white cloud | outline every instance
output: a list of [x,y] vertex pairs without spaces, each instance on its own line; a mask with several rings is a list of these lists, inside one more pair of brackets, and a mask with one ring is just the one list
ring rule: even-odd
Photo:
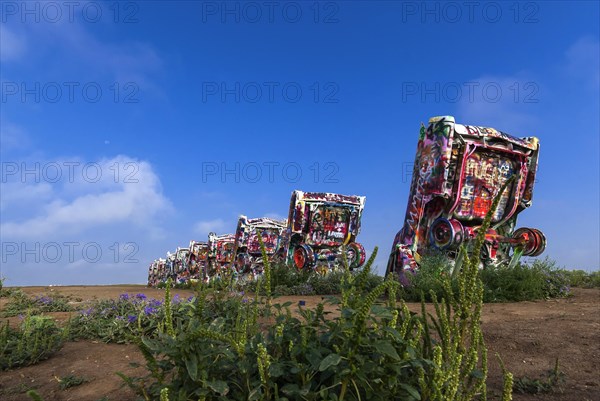
[[7,210],[8,206],[24,205],[37,202],[48,199],[53,195],[53,191],[52,186],[48,183],[43,182],[30,184],[25,184],[21,182],[4,182],[0,184],[2,195],[0,198],[0,209],[4,212]]
[[458,113],[461,119],[457,119],[457,123],[492,127],[516,136],[525,136],[534,135],[524,130],[535,129],[537,120],[533,117],[532,109],[541,102],[541,85],[534,79],[519,75],[511,76],[495,76],[485,75],[472,80],[473,91],[464,89],[458,103]]
[[194,224],[194,232],[202,236],[208,236],[209,232],[214,232],[218,234],[225,234],[226,229],[228,226],[223,219],[218,218],[213,220],[203,221],[199,221]]
[[[162,192],[161,182],[150,164],[124,155],[96,161],[103,174],[97,182],[83,179],[81,166],[90,165],[90,161],[79,158],[31,161],[33,156],[23,162],[30,172],[35,169],[31,163],[38,163],[41,167],[51,162],[62,167],[66,163],[81,162],[80,168],[75,168],[72,181],[64,168],[62,179],[57,182],[47,182],[43,173],[31,174],[24,178],[19,174],[10,175],[7,180],[2,179],[2,218],[0,229],[3,251],[2,269],[0,275],[5,276],[11,285],[42,285],[59,282],[63,284],[90,283],[144,282],[147,271],[147,263],[161,253],[166,236],[172,229],[167,218],[174,216],[172,203]],[[120,168],[121,173],[126,172],[123,168],[128,162],[136,165],[136,173],[127,177],[138,182],[125,182],[126,174],[121,174],[115,182],[114,168]],[[22,162],[18,159],[19,168]]]
[[[15,219],[13,213],[4,213],[0,229],[4,239],[20,239],[43,238],[57,233],[66,234],[76,234],[101,228],[116,224],[130,224],[151,230],[156,228],[155,218],[172,210],[171,202],[163,195],[159,179],[148,162],[132,159],[125,156],[119,156],[112,159],[106,159],[97,163],[102,174],[98,182],[85,181],[76,169],[72,177],[80,177],[71,184],[65,174],[63,182],[52,184],[50,189],[46,183],[29,183],[25,180],[18,183],[2,183],[3,187],[8,186],[20,189],[16,194],[3,199],[2,207],[11,211],[24,197],[23,193],[30,192],[30,200],[35,192],[39,194],[39,201],[36,207],[28,207],[25,219]],[[126,182],[122,175],[116,181],[113,174],[115,166],[123,166],[126,162],[137,166],[137,172],[132,178],[138,182]],[[58,162],[53,162],[60,166],[64,164]]]
[[29,147],[31,143],[29,136],[22,127],[8,121],[3,117],[0,126],[0,147],[3,153],[17,149],[23,149]]
[[[1,34],[2,42],[2,62],[11,61],[5,65],[11,67],[27,63],[28,67],[32,65],[44,65],[44,71],[55,79],[58,74],[65,74],[71,80],[97,80],[108,77],[123,84],[131,82],[146,92],[163,93],[159,86],[153,82],[152,74],[162,72],[165,63],[154,46],[147,42],[137,40],[107,39],[98,37],[92,29],[103,23],[109,23],[107,19],[101,20],[98,24],[87,22],[77,16],[72,22],[67,18],[62,18],[55,22],[41,21],[41,23],[15,24],[11,26],[12,31],[3,26]],[[26,48],[35,48],[37,52],[28,52],[25,58]],[[22,72],[15,69],[13,75],[17,76]]]
[[572,45],[567,50],[565,54],[566,60],[566,68],[569,75],[578,80],[585,82],[586,85],[597,91],[600,84],[600,43],[597,38],[587,36],[579,39]]
[[18,60],[26,53],[26,41],[23,35],[18,35],[7,28],[4,24],[0,24],[0,49],[2,50],[0,53],[0,62],[4,63],[10,61]]
[[76,35],[67,31],[66,36],[70,39],[64,43],[68,46],[67,50],[73,55],[79,59],[85,61],[94,68],[98,68],[112,72],[117,80],[124,82],[129,81],[136,82],[137,84],[146,88],[150,85],[147,75],[148,72],[158,70],[162,68],[163,62],[151,45],[139,42],[108,43],[99,41],[82,29],[76,29]]
[[278,220],[286,220],[287,218],[288,217],[275,212],[269,212],[271,213],[266,213],[265,216],[266,217]]

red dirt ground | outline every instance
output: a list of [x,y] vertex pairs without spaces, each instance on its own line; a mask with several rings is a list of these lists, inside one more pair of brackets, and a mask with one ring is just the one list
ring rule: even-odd
[[[486,304],[483,311],[482,322],[485,339],[489,350],[489,363],[488,400],[496,400],[501,390],[501,372],[494,354],[499,353],[508,369],[517,377],[538,378],[554,366],[554,361],[558,357],[561,369],[566,375],[566,382],[559,391],[535,395],[514,394],[513,399],[517,401],[600,401],[600,289],[575,289],[571,298],[545,301],[497,304]],[[122,385],[122,380],[113,372],[120,371],[130,375],[143,374],[145,369],[130,366],[131,361],[143,364],[143,359],[135,346],[82,341],[68,343],[51,358],[36,365],[0,373],[0,401],[30,400],[24,393],[29,389],[36,389],[46,401],[59,400],[90,401],[108,400],[131,401],[136,399],[135,395]],[[84,301],[96,298],[116,298],[122,293],[144,293],[149,297],[162,298],[165,291],[130,285],[108,286],[31,287],[24,288],[25,292],[32,295],[59,293]],[[70,374],[85,377],[90,381],[64,391],[60,390],[58,379]],[[322,297],[291,297],[279,297],[277,302],[305,300],[307,307],[315,306]],[[68,319],[68,313],[51,313],[59,322]],[[176,290],[182,297],[192,295],[192,291]],[[418,312],[419,305],[411,304],[410,308]],[[0,309],[4,306],[7,298],[1,298]]]

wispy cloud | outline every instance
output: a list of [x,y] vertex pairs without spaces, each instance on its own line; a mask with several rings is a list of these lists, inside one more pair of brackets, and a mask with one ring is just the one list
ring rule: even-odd
[[199,221],[194,224],[194,232],[204,238],[211,232],[214,232],[218,234],[224,234],[228,226],[224,220],[220,218],[212,220],[204,221]]
[[[104,76],[120,82],[135,82],[146,90],[151,89],[158,91],[158,86],[153,80],[153,74],[162,71],[165,63],[156,48],[148,42],[137,40],[128,40],[99,38],[92,30],[95,24],[79,20],[71,21],[64,18],[54,23],[47,22],[20,24],[8,24],[2,27],[2,62],[10,62],[7,66],[22,66],[27,62],[30,70],[32,63],[44,66],[44,71],[55,75],[60,72],[69,75],[71,80],[82,79],[84,73],[87,80],[92,75],[98,79]],[[24,57],[26,49],[36,49],[36,52],[29,52],[28,57]]]
[[462,96],[458,105],[458,111],[462,119],[472,125],[490,126],[520,136],[529,136],[523,129],[534,129],[537,121],[531,112],[532,108],[543,101],[541,93],[542,85],[536,80],[523,74],[518,74],[511,76],[502,76],[484,75],[471,80],[475,89],[467,96]]
[[[125,223],[149,229],[155,228],[157,216],[172,211],[172,204],[162,193],[160,181],[149,163],[124,156],[120,156],[84,166],[92,166],[93,174],[88,172],[83,173],[74,168],[72,177],[77,179],[72,182],[68,182],[66,162],[52,161],[52,173],[55,178],[57,169],[62,169],[61,173],[65,182],[50,186],[46,183],[36,182],[40,177],[44,179],[44,164],[30,165],[17,164],[19,169],[26,168],[38,171],[37,176],[29,176],[35,182],[30,182],[20,174],[15,174],[16,181],[2,183],[3,189],[11,188],[12,195],[3,200],[3,209],[12,210],[27,197],[32,201],[32,194],[39,194],[36,207],[26,206],[29,213],[24,219],[16,219],[12,217],[21,213],[4,213],[1,229],[3,238],[8,240],[40,238],[56,235],[56,233],[69,234],[78,234],[112,225]],[[135,175],[128,180],[122,175],[118,177],[113,173],[127,164],[135,169]]]
[[569,47],[565,53],[566,63],[566,69],[571,78],[584,83],[585,86],[598,92],[600,84],[600,43],[596,37],[586,36],[577,40],[574,44]]
[[278,220],[286,220],[287,218],[287,217],[280,214],[281,213],[273,212],[268,212],[270,213],[266,213],[265,216],[266,217]]
[[27,44],[23,35],[18,35],[3,24],[0,24],[0,62],[4,63],[17,60],[22,59],[26,53]]
[[31,140],[25,129],[20,126],[9,121],[2,115],[2,121],[0,124],[0,148],[2,153],[6,153],[18,149],[25,149],[31,145]]

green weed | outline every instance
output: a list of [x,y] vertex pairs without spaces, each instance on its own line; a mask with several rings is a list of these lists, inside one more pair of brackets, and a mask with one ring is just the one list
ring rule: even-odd
[[55,352],[61,348],[64,342],[65,336],[64,331],[58,327],[52,318],[41,316],[33,316],[27,315],[21,324],[20,329],[12,329],[8,324],[0,325],[0,370],[5,370],[20,366],[24,366],[33,364],[48,358]]
[[68,375],[63,377],[57,378],[61,390],[65,390],[72,387],[78,386],[89,381],[87,378],[73,375]]

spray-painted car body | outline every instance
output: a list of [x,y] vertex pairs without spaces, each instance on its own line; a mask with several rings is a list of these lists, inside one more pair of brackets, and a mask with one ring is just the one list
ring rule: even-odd
[[197,241],[191,240],[189,246],[189,251],[187,265],[189,272],[189,276],[191,280],[200,280],[207,281],[211,270],[210,247],[208,241]]
[[168,278],[168,272],[166,262],[167,262],[165,258],[160,258],[159,257],[157,267],[158,265],[158,282],[166,282]]
[[176,252],[174,253],[169,252],[171,251],[167,251],[167,254],[165,260],[165,273],[164,277],[165,283],[170,277],[173,282],[177,281],[176,280],[177,273],[176,270]]
[[484,266],[499,264],[522,256],[536,256],[544,252],[546,241],[544,235],[538,229],[522,228],[514,231],[518,214],[531,205],[533,188],[538,161],[539,143],[536,137],[517,138],[492,128],[456,124],[453,116],[432,117],[427,128],[421,126],[404,225],[395,238],[387,268],[387,272],[400,272],[417,267],[421,256],[431,247],[444,251],[452,258],[463,243],[468,248],[500,188],[514,174],[516,178],[503,193],[498,206],[492,217],[491,226],[487,233],[483,249],[482,262]]
[[292,194],[289,211],[288,226],[289,245],[287,255],[288,261],[300,269],[313,268],[330,270],[335,266],[341,264],[343,246],[346,246],[348,261],[351,268],[359,268],[364,262],[366,254],[363,246],[355,240],[360,230],[360,223],[366,199],[364,196],[351,196],[328,193],[304,192],[296,190]]
[[208,241],[210,249],[210,253],[211,265],[214,269],[214,271],[209,273],[211,275],[218,275],[229,271],[233,268],[235,235],[233,234],[216,235],[215,233],[210,233],[208,237]]
[[189,248],[184,248],[178,247],[176,251],[175,256],[174,266],[175,276],[174,280],[178,283],[182,283],[188,281],[190,274],[187,263],[189,256]]
[[284,262],[287,250],[287,237],[286,233],[287,223],[285,220],[278,220],[266,217],[250,219],[243,215],[239,217],[236,231],[234,252],[236,269],[239,274],[260,274],[263,269],[263,261],[260,243],[258,237],[260,232],[267,256],[270,261],[279,261]]
[[148,286],[153,287],[157,286],[160,282],[166,282],[167,278],[166,259],[159,258],[159,259],[154,260],[151,264],[149,268],[148,275]]
[[148,287],[153,287],[157,285],[159,281],[158,259],[155,259],[150,265],[148,271]]

